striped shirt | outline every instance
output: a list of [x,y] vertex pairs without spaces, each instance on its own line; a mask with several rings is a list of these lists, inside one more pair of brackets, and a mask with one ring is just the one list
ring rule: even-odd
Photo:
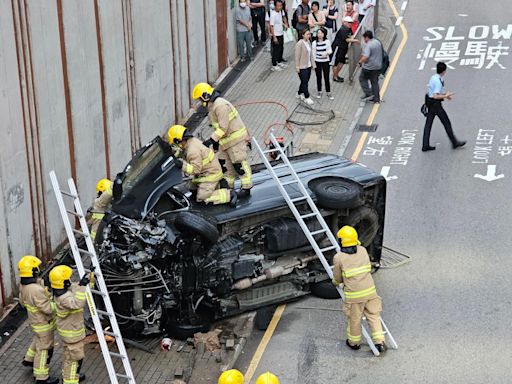
[[329,62],[330,60],[329,56],[332,52],[331,44],[329,40],[325,40],[321,42],[319,41],[314,41],[313,44],[313,48],[315,56],[315,61],[318,62]]

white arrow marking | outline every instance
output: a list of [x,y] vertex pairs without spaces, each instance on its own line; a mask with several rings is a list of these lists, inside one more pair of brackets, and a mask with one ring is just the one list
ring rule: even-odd
[[474,176],[475,178],[479,178],[486,181],[492,181],[500,179],[506,177],[502,174],[496,175],[496,165],[488,165],[487,168],[487,173],[486,175],[476,174]]
[[393,180],[395,180],[399,177],[395,176],[389,176],[390,168],[390,166],[383,166],[381,171],[381,175],[388,181]]

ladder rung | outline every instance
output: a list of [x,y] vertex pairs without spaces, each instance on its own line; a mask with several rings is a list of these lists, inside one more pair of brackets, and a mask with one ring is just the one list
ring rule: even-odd
[[335,246],[331,246],[324,248],[320,249],[321,254],[322,253],[338,248]]
[[103,292],[93,289],[91,289],[91,292],[94,294],[101,295],[99,296],[105,297],[105,294]]
[[70,197],[74,199],[78,198],[77,197],[77,196],[69,192],[60,190],[60,193],[68,197]]
[[79,230],[75,229],[73,229],[73,232],[78,235],[80,236],[87,237],[87,235],[83,232]]
[[265,154],[271,153],[279,151],[279,149],[277,148],[272,148],[267,150],[261,151]]
[[291,202],[295,203],[296,202],[307,200],[307,197],[303,196],[297,198],[291,199]]
[[120,337],[120,335],[118,335],[118,334],[107,331],[104,330],[103,332],[104,334],[115,338]]
[[92,253],[87,250],[80,248],[78,248],[79,252],[90,256],[93,256],[93,253]]
[[305,215],[299,216],[303,219],[304,219],[316,216],[318,214],[316,213],[310,213]]
[[116,372],[116,376],[122,378],[129,380],[130,380],[133,378],[131,377],[123,374],[117,373]]
[[74,211],[68,210],[66,210],[68,214],[70,214],[76,217],[80,218],[84,217],[82,215]]
[[285,164],[281,164],[279,165],[278,165],[274,167],[271,168],[275,171],[276,170],[285,169],[289,169],[289,166]]
[[97,309],[97,313],[105,316],[111,317],[112,315],[108,312],[101,310]]
[[312,234],[310,235],[314,236],[318,234],[324,233],[327,231],[324,229],[320,229],[322,230],[318,230],[310,233]]
[[289,185],[294,183],[298,183],[298,180],[292,180],[290,181],[289,181],[281,183],[282,187],[283,186]]
[[112,357],[113,356],[123,359],[126,357],[121,354],[114,352],[109,351],[109,353]]

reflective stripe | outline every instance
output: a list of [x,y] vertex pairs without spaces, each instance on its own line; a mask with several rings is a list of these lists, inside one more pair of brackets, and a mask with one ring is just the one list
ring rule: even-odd
[[252,186],[252,171],[250,166],[246,160],[243,160],[241,164],[244,171],[244,175],[240,177],[241,183],[243,188],[250,189]]
[[105,214],[103,213],[93,213],[92,215],[92,219],[95,220],[102,220],[104,218]]
[[50,323],[41,325],[31,325],[33,332],[37,333],[41,333],[50,331],[54,329],[55,327],[55,320],[52,320]]
[[82,328],[78,330],[64,330],[59,328],[57,329],[60,336],[65,337],[70,337],[70,338],[74,337],[78,337],[84,335],[85,335],[85,328]]
[[348,298],[362,298],[376,293],[376,287],[374,286],[371,287],[364,290],[349,292],[345,291],[345,297]]
[[348,278],[362,274],[366,273],[371,272],[371,264],[367,264],[360,267],[349,269],[346,270],[342,272],[342,276],[346,278]]
[[193,173],[193,169],[194,170],[192,165],[188,163],[184,163],[183,171],[188,174],[189,174],[189,175]]
[[57,311],[56,313],[57,317],[62,318],[64,318],[72,314],[83,312],[83,308],[79,309],[78,309],[66,311]]
[[214,122],[210,124],[212,125],[212,127],[216,130],[220,128],[220,124],[218,122]]
[[85,301],[86,297],[85,292],[75,292],[74,296],[77,300],[81,300]]
[[236,108],[233,108],[231,112],[229,114],[229,121],[232,121],[234,119],[238,116],[238,112]]
[[35,355],[36,352],[29,347],[29,348],[26,353],[26,357],[32,358],[36,356]]
[[30,305],[25,303],[24,305],[28,312],[33,313],[38,313],[39,311],[39,309],[35,306]]
[[232,188],[234,187],[235,178],[236,177],[232,176],[225,175],[224,178],[228,184],[229,187]]
[[219,128],[215,129],[214,133],[218,138],[222,138],[225,134],[225,132]]
[[226,189],[215,190],[214,192],[210,197],[205,200],[206,203],[220,204],[224,204],[229,202],[230,200],[230,191]]
[[193,183],[212,182],[215,182],[220,181],[223,177],[223,173],[221,172],[217,172],[219,173],[212,174],[207,176],[197,177],[193,179],[192,180]]
[[211,163],[214,159],[215,154],[213,150],[210,150],[210,151],[207,157],[202,160],[202,165],[205,166]]
[[371,335],[372,339],[383,339],[385,334],[383,333],[385,332],[382,331],[378,332],[372,332]]
[[63,383],[66,384],[74,384],[79,383],[79,376],[77,373],[77,369],[78,363],[75,361],[73,361],[70,366],[69,379],[63,379]]
[[234,140],[243,137],[246,133],[247,135],[247,131],[246,127],[243,127],[238,130],[232,133],[227,137],[222,139],[219,141],[220,145],[224,145]]
[[97,234],[97,232],[95,231],[91,231],[90,234],[93,240],[94,240]]
[[351,334],[350,331],[350,326],[348,326],[347,329],[347,336],[350,342],[351,341],[357,344],[359,344],[360,343],[362,339],[362,335],[358,335],[356,336]]
[[50,303],[50,307],[52,311],[53,314],[54,312],[54,315],[57,311],[57,307],[55,302],[51,301]]

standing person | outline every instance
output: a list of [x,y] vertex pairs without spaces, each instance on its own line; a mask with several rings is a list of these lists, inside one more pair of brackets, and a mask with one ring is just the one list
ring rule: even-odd
[[86,287],[90,281],[87,274],[84,275],[78,284],[71,283],[70,279],[73,272],[71,268],[65,265],[60,265],[55,267],[50,271],[49,278],[53,293],[56,306],[57,324],[57,330],[62,340],[64,351],[62,374],[64,384],[77,384],[81,381],[85,380],[85,374],[81,374],[80,371],[84,357],[84,341],[85,336],[84,315],[83,311],[86,303]]
[[442,105],[443,100],[452,100],[453,93],[445,91],[444,86],[444,80],[447,70],[447,65],[443,62],[438,62],[436,68],[436,73],[431,78],[428,85],[428,91],[426,101],[428,112],[426,119],[423,136],[423,143],[422,150],[423,152],[435,150],[435,146],[430,146],[430,135],[433,122],[436,116],[440,119],[451,142],[454,149],[465,145],[467,141],[458,141],[454,134],[450,120]]
[[95,200],[91,210],[89,211],[92,213],[90,235],[93,240],[95,240],[99,226],[105,215],[106,211],[110,210],[112,202],[113,196],[112,188],[113,184],[111,180],[105,178],[98,181],[96,188],[97,197]]
[[241,183],[241,189],[239,192],[239,197],[249,196],[253,184],[251,167],[248,160],[248,149],[247,144],[250,139],[249,133],[236,108],[227,100],[219,96],[220,92],[216,91],[207,83],[199,83],[193,88],[192,97],[195,100],[201,100],[204,106],[208,106],[208,115],[210,123],[214,130],[210,138],[203,143],[207,147],[219,148],[218,155],[219,161],[223,171],[225,179],[230,189],[234,189],[235,176],[239,176]]
[[[265,20],[265,5],[264,0],[249,0],[250,2],[248,4],[251,10],[252,24],[252,28],[254,41],[253,45],[255,46],[260,45],[264,46],[266,41]],[[258,35],[258,24],[261,32],[261,41]]]
[[302,39],[302,33],[310,27],[308,23],[309,19],[309,15],[311,11],[309,4],[309,0],[302,0],[298,6],[295,12],[297,22],[295,27],[298,33],[299,40]]
[[314,59],[313,57],[312,48],[310,40],[311,36],[311,31],[305,30],[302,35],[302,38],[296,43],[295,50],[295,58],[296,70],[300,79],[300,83],[299,90],[296,97],[303,99],[302,100],[309,105],[315,104],[311,98],[308,88],[308,84],[311,76],[311,71]]
[[343,18],[344,18],[348,16],[352,18],[353,22],[351,27],[353,36],[355,34],[359,25],[359,15],[354,4],[354,0],[347,0],[344,7]]
[[308,24],[312,33],[312,39],[316,41],[316,35],[318,30],[325,25],[326,21],[324,11],[320,10],[320,6],[318,1],[313,1],[311,4],[311,12],[308,17]]
[[283,7],[283,0],[275,0],[275,9],[270,11],[269,22],[269,26],[272,45],[272,71],[280,71],[288,66],[283,60],[284,44],[284,30],[288,28],[288,22]]
[[313,67],[315,68],[317,83],[317,95],[316,97],[320,99],[322,94],[322,76],[324,79],[327,97],[332,101],[334,98],[331,93],[329,76],[330,78],[330,60],[329,55],[333,54],[330,42],[327,38],[327,30],[323,27],[318,30],[317,36],[317,40],[313,42],[312,47],[313,51],[314,63]]
[[19,299],[22,306],[27,309],[28,317],[28,321],[31,327],[33,335],[32,343],[26,353],[22,365],[32,367],[35,382],[41,384],[55,384],[59,383],[59,378],[49,378],[49,364],[53,354],[54,349],[55,309],[55,303],[52,302],[49,294],[39,279],[41,260],[34,256],[26,255],[19,261],[18,266],[20,277],[20,292]]
[[252,44],[251,31],[252,27],[252,23],[251,10],[247,6],[247,0],[239,0],[239,6],[236,11],[236,21],[237,41],[239,54],[242,61],[251,60],[253,59]]
[[335,4],[335,0],[328,0],[327,5],[324,6],[324,12],[326,19],[325,28],[327,28],[327,38],[332,44],[333,38],[334,40],[334,35],[337,31],[338,9]]
[[337,236],[341,242],[341,249],[333,258],[333,284],[337,286],[343,284],[345,299],[343,310],[348,319],[348,337],[346,341],[347,346],[354,350],[358,350],[362,341],[361,328],[361,320],[364,315],[370,327],[372,339],[378,351],[383,353],[386,349],[385,338],[380,318],[380,314],[382,310],[382,301],[377,292],[371,273],[372,266],[366,249],[359,244],[357,231],[352,227],[344,226],[338,231]]
[[379,77],[382,66],[383,58],[382,54],[383,50],[381,42],[374,38],[372,31],[369,30],[364,32],[363,37],[365,44],[363,47],[363,51],[358,63],[362,68],[359,78],[360,84],[365,95],[361,99],[376,103],[380,103],[380,98]]
[[339,74],[347,60],[346,58],[348,51],[350,39],[352,35],[352,29],[353,19],[349,16],[345,16],[342,21],[342,25],[336,34],[332,47],[334,52],[333,81],[338,82],[344,82],[344,78],[340,77],[339,78]]
[[375,0],[359,0],[358,10],[359,18],[359,22],[360,24],[368,12],[369,9],[375,6]]

